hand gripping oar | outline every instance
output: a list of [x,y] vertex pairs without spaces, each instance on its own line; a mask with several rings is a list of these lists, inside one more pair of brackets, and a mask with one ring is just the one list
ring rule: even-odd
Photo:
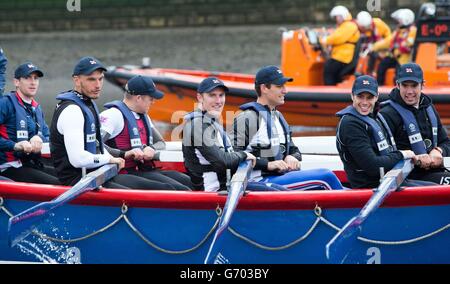
[[221,257],[222,244],[221,246],[222,240],[221,235],[227,228],[238,203],[244,192],[247,185],[250,174],[252,169],[252,165],[251,161],[246,160],[240,164],[238,168],[231,181],[230,191],[229,192],[227,198],[218,228],[215,233],[213,240],[210,246],[206,257],[204,261],[205,264],[212,264],[218,259],[216,258]]
[[380,185],[374,191],[374,193],[362,209],[359,214],[350,219],[342,229],[330,240],[326,246],[326,257],[333,263],[343,263],[349,253],[361,230],[362,225],[366,218],[378,208],[389,194],[397,189],[410,173],[414,167],[410,159],[406,160],[403,160],[397,163],[392,170],[391,170],[384,176]]
[[8,233],[10,246],[14,246],[29,235],[41,222],[48,218],[51,212],[58,207],[67,203],[85,192],[93,190],[97,188],[110,179],[117,175],[118,169],[116,164],[107,164],[88,174],[70,189],[51,201],[40,203],[10,218],[8,224]]

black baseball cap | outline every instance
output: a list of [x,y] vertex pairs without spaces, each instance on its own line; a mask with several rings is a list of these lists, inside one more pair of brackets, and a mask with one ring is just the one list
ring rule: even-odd
[[20,78],[24,78],[29,76],[33,73],[37,73],[38,77],[43,77],[43,72],[31,62],[25,62],[17,67],[14,73],[14,78],[18,79]]
[[363,75],[356,78],[353,85],[352,90],[352,94],[354,95],[358,95],[364,92],[368,92],[374,96],[378,96],[379,95],[378,90],[378,84],[375,78],[372,77],[367,75]]
[[129,94],[134,95],[148,95],[156,99],[161,99],[164,95],[165,94],[157,89],[155,84],[151,78],[150,77],[146,77],[139,75],[137,75],[130,79],[127,83],[125,87],[125,89]]
[[93,73],[95,71],[99,69],[104,71],[105,73],[107,70],[105,66],[97,59],[93,57],[85,57],[81,58],[75,66],[73,71],[73,75],[71,76],[82,75],[89,75]]
[[282,72],[278,67],[274,66],[267,66],[262,68],[256,73],[255,80],[255,85],[266,84],[284,85],[287,82],[292,82],[294,78],[284,77],[284,76]]
[[201,94],[202,93],[206,93],[210,92],[216,88],[221,87],[227,92],[229,91],[228,87],[226,87],[224,83],[219,79],[215,77],[209,77],[205,79],[198,85],[197,92]]

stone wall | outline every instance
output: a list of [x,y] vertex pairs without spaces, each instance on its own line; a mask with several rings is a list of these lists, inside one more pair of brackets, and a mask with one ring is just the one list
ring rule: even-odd
[[115,29],[136,28],[149,28],[195,26],[236,25],[271,24],[298,24],[303,23],[318,24],[330,21],[328,15],[331,8],[336,4],[345,5],[355,14],[359,11],[367,9],[367,1],[371,3],[379,3],[381,9],[372,13],[373,15],[388,19],[391,12],[397,8],[408,7],[417,11],[421,1],[414,0],[344,0],[340,1],[316,0],[14,0],[0,0],[0,32],[25,32],[63,30]]

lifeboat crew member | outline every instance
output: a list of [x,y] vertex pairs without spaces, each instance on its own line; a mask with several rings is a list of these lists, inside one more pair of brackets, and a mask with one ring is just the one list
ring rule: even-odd
[[382,104],[382,108],[380,112],[384,117],[400,150],[412,150],[418,157],[418,164],[409,176],[414,179],[430,181],[441,184],[449,184],[450,180],[450,173],[443,166],[443,157],[449,156],[450,152],[450,141],[430,97],[422,93],[424,81],[422,68],[417,63],[408,63],[400,66],[397,75],[397,86],[393,89],[389,95],[389,100]]
[[377,81],[380,86],[385,84],[385,77],[386,73],[389,68],[397,68],[401,65],[411,62],[412,49],[416,35],[417,29],[414,23],[415,13],[409,9],[399,9],[392,13],[391,17],[397,21],[397,27],[391,36],[381,41],[374,45],[374,50],[387,49],[389,50],[389,55],[384,58],[379,64],[377,72]]
[[256,159],[252,154],[242,151],[234,151],[229,138],[219,121],[224,107],[226,93],[228,89],[220,79],[213,77],[208,77],[199,84],[197,91],[198,108],[185,116],[182,135],[183,135],[182,149],[184,158],[184,165],[191,179],[194,190],[214,191],[223,190],[227,190],[227,183],[232,175],[237,169],[239,163],[245,160],[251,160],[254,165]]
[[100,121],[102,125],[102,138],[105,144],[109,146],[108,151],[114,156],[119,156],[125,159],[125,168],[120,172],[136,175],[146,178],[153,183],[151,188],[156,189],[163,189],[190,190],[192,187],[189,176],[176,171],[162,171],[156,169],[152,160],[155,153],[155,148],[161,150],[165,148],[165,142],[147,114],[152,104],[157,100],[162,98],[164,94],[157,89],[151,78],[138,75],[130,79],[125,86],[125,92],[123,101],[114,101],[104,105],[107,109],[100,114]]
[[257,95],[257,101],[245,104],[239,107],[242,111],[235,119],[233,125],[233,146],[237,150],[250,152],[257,157],[256,164],[251,178],[251,182],[261,182],[272,183],[282,186],[286,189],[292,189],[303,190],[312,188],[339,189],[343,188],[336,176],[328,169],[300,170],[302,156],[299,150],[293,143],[290,128],[283,115],[275,108],[285,103],[286,88],[285,83],[294,79],[284,77],[282,71],[275,66],[265,66],[257,72],[255,80],[255,88]]
[[45,121],[43,112],[40,105],[36,102],[35,97],[38,91],[39,85],[39,79],[44,75],[42,71],[31,62],[26,62],[17,67],[14,73],[14,83],[16,90],[5,95],[0,100],[0,147],[2,151],[0,154],[0,167],[2,175],[15,181],[51,184],[59,184],[58,179],[54,175],[54,171],[51,167],[47,167],[42,163],[40,155],[43,143],[49,141],[49,129]]
[[378,43],[391,36],[391,29],[382,19],[378,18],[374,18],[366,11],[362,11],[357,14],[356,22],[362,35],[360,36],[364,38],[361,48],[361,51],[368,50],[368,56],[367,74],[371,75],[374,71],[375,63],[377,59],[381,59],[381,52],[383,52]]
[[[389,171],[400,161],[404,159],[416,159],[414,152],[410,150],[397,150],[395,142],[384,122],[383,117],[377,116],[374,109],[378,100],[378,85],[374,77],[364,75],[357,78],[353,84],[351,97],[352,99],[352,104],[336,114],[340,119],[336,134],[336,145],[346,173],[352,188],[371,188],[378,187],[380,182],[380,168],[383,168],[385,172]],[[404,181],[403,186],[436,185],[430,182],[417,181],[408,179]]]
[[[50,149],[56,171],[60,182],[65,185],[73,185],[79,181],[85,172],[93,171],[102,166],[109,163],[118,165],[119,170],[124,167],[124,159],[111,156],[101,142],[99,115],[97,107],[94,101],[99,98],[102,90],[105,68],[95,57],[82,57],[75,66],[72,77],[75,89],[59,94],[56,98],[59,102],[55,110],[51,126]],[[145,189],[148,184],[147,179],[131,175],[118,175],[103,185],[107,187],[118,188],[130,188]]]
[[335,19],[337,24],[337,29],[323,41],[324,44],[332,47],[331,54],[331,58],[326,61],[324,67],[324,74],[323,76],[325,85],[335,85],[341,82],[343,78],[340,77],[341,70],[350,64],[354,56],[356,45],[360,37],[360,33],[357,24],[352,19],[351,14],[345,6],[335,6],[330,13],[330,17]]

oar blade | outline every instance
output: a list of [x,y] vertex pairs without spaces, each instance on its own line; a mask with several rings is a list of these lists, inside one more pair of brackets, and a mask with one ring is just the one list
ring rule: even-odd
[[345,259],[350,251],[353,244],[356,240],[361,230],[360,223],[356,217],[352,217],[347,223],[326,245],[326,256],[330,261],[332,263],[342,263]]
[[362,230],[362,225],[369,215],[376,211],[377,208],[383,203],[387,196],[389,196],[391,192],[395,191],[406,178],[412,170],[413,166],[410,160],[402,160],[395,165],[393,169],[386,174],[378,188],[374,190],[374,193],[359,213],[359,214],[351,218],[345,225],[326,245],[326,257],[333,263],[343,263],[347,257]]
[[223,214],[220,221],[219,225],[204,261],[205,265],[206,264],[228,263],[226,257],[222,254],[223,248],[223,239],[222,235],[226,230],[228,226],[232,216],[237,206],[239,201],[243,194],[247,185],[248,179],[252,169],[251,161],[243,161],[239,166],[231,181],[231,185],[224,208]]
[[10,246],[14,246],[25,238],[45,220],[49,217],[51,212],[58,207],[65,204],[84,193],[95,189],[102,185],[106,181],[117,175],[117,166],[112,164],[108,164],[90,173],[84,177],[70,189],[51,201],[40,203],[10,218],[8,222],[8,241]]
[[49,202],[44,202],[26,210],[23,212],[10,218],[8,222],[9,245],[14,246],[29,235],[40,223],[48,217],[50,206]]

